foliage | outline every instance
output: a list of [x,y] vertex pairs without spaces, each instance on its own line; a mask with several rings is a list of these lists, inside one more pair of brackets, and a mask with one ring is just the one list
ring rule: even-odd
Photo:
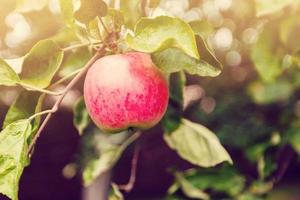
[[[278,171],[284,163],[278,162],[276,158],[282,156],[282,149],[292,146],[295,152],[300,153],[299,114],[298,102],[300,81],[299,76],[300,56],[299,29],[299,1],[256,0],[254,5],[250,0],[234,2],[238,9],[229,9],[225,15],[230,19],[224,20],[224,27],[236,28],[236,42],[231,48],[235,51],[240,51],[242,57],[253,70],[244,69],[248,79],[238,83],[232,80],[241,78],[243,74],[234,74],[231,78],[228,72],[232,69],[223,66],[229,56],[215,49],[211,37],[216,36],[221,29],[216,18],[207,18],[190,14],[202,6],[201,1],[191,1],[180,15],[173,12],[171,6],[163,1],[121,0],[119,5],[114,1],[108,4],[101,0],[81,0],[78,9],[72,0],[59,0],[61,19],[64,23],[56,33],[52,32],[38,41],[16,59],[21,67],[19,72],[10,58],[0,58],[0,86],[16,91],[18,95],[8,109],[0,136],[0,192],[12,199],[17,200],[19,183],[23,170],[30,162],[30,157],[37,138],[44,126],[40,126],[41,115],[50,115],[56,112],[66,94],[75,84],[91,63],[101,56],[132,51],[139,51],[149,53],[153,61],[169,80],[170,99],[167,111],[161,123],[164,131],[162,136],[169,147],[177,152],[181,158],[193,164],[194,168],[186,171],[173,170],[174,182],[169,189],[167,198],[185,197],[195,199],[223,198],[242,199],[260,199],[272,190],[278,178]],[[84,185],[90,185],[98,176],[114,167],[126,148],[139,137],[139,133],[133,133],[131,129],[114,135],[108,135],[97,128],[89,117],[82,98],[74,105],[74,125],[80,134],[81,142],[78,162],[79,170],[82,174]],[[207,91],[205,95],[214,97],[218,103],[212,113],[208,113],[198,105],[205,104],[204,98],[186,105],[186,86],[199,81]],[[15,11],[22,13],[38,12],[46,9],[47,0],[39,1],[17,0]],[[230,156],[221,143],[231,152],[240,151],[249,166],[254,166],[255,175],[249,178],[250,175],[241,170],[239,164],[240,160]],[[242,44],[246,34],[239,33],[244,30],[255,29],[258,39],[250,44]],[[44,99],[58,95],[58,99],[51,110],[43,110]],[[112,184],[110,199],[125,199],[116,184]],[[237,22],[237,27],[231,24],[230,20]],[[237,160],[237,164],[232,166],[233,160]],[[221,77],[210,79],[220,75],[224,71]],[[48,116],[43,122],[49,121]],[[65,88],[60,91],[61,85]]]

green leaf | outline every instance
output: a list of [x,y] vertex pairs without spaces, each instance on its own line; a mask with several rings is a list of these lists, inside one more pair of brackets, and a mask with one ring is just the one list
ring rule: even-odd
[[295,53],[300,50],[300,42],[298,39],[300,28],[300,16],[298,15],[294,15],[292,16],[286,17],[280,22],[279,29],[279,35],[282,42],[285,45],[286,49],[290,50],[293,53]]
[[66,76],[81,68],[85,66],[85,65],[89,60],[92,56],[92,53],[87,49],[89,48],[79,48],[74,52],[64,57],[66,57],[61,66],[61,70],[59,71],[59,75],[62,77]]
[[89,125],[91,122],[91,120],[85,106],[85,103],[83,98],[80,98],[75,105],[73,112],[74,113],[74,117],[73,122],[75,126],[79,132],[80,135],[82,135],[84,131]]
[[63,18],[66,24],[72,27],[74,23],[74,19],[73,14],[74,11],[73,2],[72,0],[59,0],[61,12]]
[[120,0],[120,9],[124,14],[125,19],[125,23],[128,27],[132,29],[135,25],[138,20],[143,16],[143,13],[141,3],[143,1],[139,0]]
[[265,83],[258,81],[254,82],[249,85],[248,91],[253,100],[258,104],[267,104],[286,101],[289,99],[293,91],[293,86],[289,81],[281,80],[277,80],[279,81],[269,83]]
[[170,76],[169,87],[169,92],[170,94],[168,107],[166,112],[161,122],[165,131],[169,133],[174,131],[175,130],[179,127],[181,121],[181,117],[183,110],[183,92],[186,81],[186,78],[184,72],[180,72],[178,73],[173,74]]
[[300,154],[300,131],[299,127],[291,127],[287,132],[287,137],[288,135],[287,139],[289,144],[291,144],[291,145],[298,154]]
[[143,52],[151,53],[163,50],[171,47],[175,47],[179,48],[188,55],[194,58],[199,59],[199,55],[197,50],[197,46],[193,31],[190,26],[183,21],[177,18],[173,18],[165,16],[160,16],[153,19],[146,18],[142,18],[135,27],[135,36],[127,35],[126,40],[128,44],[132,49]]
[[29,53],[25,56],[22,68],[21,75],[20,73],[21,82],[36,87],[41,88],[45,88],[49,86],[53,77],[58,70],[60,66],[63,59],[63,52],[57,44],[51,40],[47,39],[39,42],[31,49]]
[[[193,21],[189,23],[189,24],[196,35],[200,35],[201,37],[206,39],[212,32],[213,34],[214,28],[207,20],[195,20],[197,21]],[[200,53],[201,55],[201,52]]]
[[48,0],[17,0],[16,3],[16,11],[19,12],[25,12],[38,11],[43,9],[48,4]]
[[89,185],[100,175],[113,167],[116,163],[127,146],[133,142],[136,139],[134,135],[128,137],[128,131],[116,134],[109,134],[101,132],[98,128],[94,127],[85,131],[88,131],[82,135],[83,139],[82,153],[81,158],[83,159],[82,163],[83,167],[83,175],[84,185],[87,186]]
[[195,187],[187,180],[185,178],[182,173],[178,172],[176,172],[175,175],[176,180],[178,184],[182,190],[185,195],[190,198],[197,199],[201,199],[205,200],[209,199],[209,195],[200,189],[199,189]]
[[0,57],[0,85],[9,86],[16,86],[19,81],[19,78],[15,71],[2,59]]
[[183,70],[188,73],[193,75],[204,76],[209,76],[213,77],[217,76],[221,73],[222,65],[210,51],[200,36],[197,36],[197,47],[199,51],[202,56],[200,61],[189,56],[184,53],[180,50],[176,48],[169,48],[159,52],[153,53],[152,58],[154,63],[162,70],[167,73],[172,73],[177,72]]
[[219,140],[215,134],[205,127],[199,124],[190,121],[186,119],[182,119],[182,122],[178,128],[174,132],[170,133],[165,133],[164,138],[167,143],[172,149],[176,150],[179,155],[184,159],[196,165],[203,167],[211,167],[225,161],[232,163],[232,161],[229,155],[222,145],[220,144]]
[[263,16],[268,14],[272,14],[272,13],[280,11],[282,9],[287,6],[292,4],[296,2],[299,3],[299,1],[297,0],[277,0],[255,0],[256,6],[256,14],[258,17]]
[[190,169],[188,170],[184,173],[185,177],[193,186],[202,190],[206,190],[209,189],[217,192],[226,193],[231,196],[235,196],[239,194],[242,192],[246,185],[246,179],[239,173],[236,170],[233,166],[225,165],[224,164],[221,168],[217,168],[197,169]]
[[80,9],[76,11],[74,15],[76,19],[80,22],[84,24],[87,24],[92,20],[98,16],[99,17],[104,17],[107,13],[107,6],[105,2],[101,0],[81,0],[81,4]]
[[27,152],[28,148],[27,139],[31,132],[31,126],[29,120],[19,120],[7,126],[0,134],[0,192],[8,197],[13,200],[18,200],[19,181],[24,168],[27,166],[28,162]]
[[109,200],[124,200],[124,198],[118,187],[115,183],[112,183],[112,189],[109,196]]
[[[78,36],[77,38],[76,32],[79,32],[80,30],[78,26],[71,28],[69,27],[65,27],[58,31],[55,35],[50,38],[52,40],[56,43],[61,47],[65,47],[70,45],[71,44],[75,42],[80,42]],[[74,30],[75,28],[75,32]]]
[[[15,121],[23,119],[27,119],[37,112],[40,112],[43,96],[41,99],[41,94],[38,92],[23,91],[19,95],[14,102],[10,107],[6,115],[5,119],[3,123],[3,128],[4,128]],[[36,118],[36,124],[39,124],[39,118]]]
[[278,53],[279,48],[277,44],[278,35],[277,34],[275,29],[274,31],[272,25],[274,26],[274,24],[269,24],[265,28],[254,45],[251,50],[251,58],[253,61],[256,69],[263,81],[267,82],[271,82],[275,80],[282,73],[284,69],[281,64],[281,60],[280,55],[277,55]]

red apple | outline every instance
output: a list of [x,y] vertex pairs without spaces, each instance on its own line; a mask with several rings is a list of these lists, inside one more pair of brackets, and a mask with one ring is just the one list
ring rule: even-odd
[[168,84],[164,76],[158,68],[153,63],[149,54],[134,52],[106,56],[96,61],[89,70],[86,76],[84,86],[84,96],[85,102],[88,112],[92,119],[99,128],[106,132],[117,132],[131,128],[147,129],[153,126],[159,122],[165,113],[168,103],[169,92],[168,91]]

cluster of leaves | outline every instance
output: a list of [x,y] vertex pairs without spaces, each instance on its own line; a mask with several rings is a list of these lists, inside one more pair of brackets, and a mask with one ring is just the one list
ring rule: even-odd
[[[264,1],[256,0],[256,10],[257,22],[261,23],[260,32],[256,43],[250,46],[249,60],[251,60],[258,76],[253,77],[243,85],[230,88],[224,86],[227,79],[217,86],[211,86],[211,89],[218,91],[213,95],[219,103],[213,113],[209,114],[203,113],[197,105],[186,111],[193,117],[214,128],[222,143],[230,148],[235,153],[239,152],[237,156],[233,156],[236,166],[224,165],[209,169],[191,169],[184,172],[174,171],[175,182],[169,189],[169,199],[181,199],[185,197],[195,199],[248,199],[254,200],[265,199],[285,173],[283,166],[287,166],[299,151],[299,116],[298,112],[299,86],[299,46],[298,42],[299,26],[299,1]],[[226,89],[226,94],[217,92]]]
[[[185,74],[214,77],[220,74],[222,66],[207,46],[203,38],[205,31],[202,32],[196,24],[189,24],[178,18],[163,16],[148,18],[144,8],[158,6],[156,1],[145,2],[137,0],[120,0],[120,11],[100,0],[81,0],[79,9],[75,9],[72,0],[60,0],[61,14],[66,25],[56,35],[40,41],[24,56],[17,59],[20,66],[9,65],[11,60],[0,59],[0,85],[20,88],[20,94],[10,107],[3,124],[3,129],[0,134],[0,156],[1,160],[0,169],[0,192],[14,200],[18,199],[18,188],[19,180],[24,169],[29,163],[29,149],[35,142],[34,138],[39,128],[41,115],[55,112],[58,105],[50,110],[42,110],[43,101],[46,95],[54,95],[63,96],[68,91],[55,92],[56,86],[62,83],[81,71],[83,67],[97,50],[99,46],[105,46],[106,54],[112,54],[132,50],[150,53],[155,64],[170,77],[170,105],[162,123],[165,131],[164,136],[166,143],[184,159],[202,167],[210,167],[225,161],[233,163],[229,155],[212,132],[200,124],[191,121],[182,117],[183,97],[183,89],[185,85]],[[126,132],[115,135],[107,135],[95,127],[89,118],[84,106],[84,102],[80,100],[76,105],[74,111],[74,123],[82,137],[83,159],[80,167],[85,185],[89,185],[102,173],[113,167],[127,146],[136,139],[136,135]],[[17,2],[17,11],[22,12],[28,12],[41,9],[46,5],[47,0],[34,2],[23,0]],[[118,200],[122,198],[113,184],[114,198]],[[16,68],[21,68],[20,72],[16,72]]]

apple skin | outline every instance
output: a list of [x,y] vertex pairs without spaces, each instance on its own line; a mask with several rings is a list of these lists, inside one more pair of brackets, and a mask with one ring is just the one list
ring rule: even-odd
[[137,52],[130,52],[125,54],[109,55],[97,60],[88,71],[84,83],[84,98],[88,113],[96,125],[105,132],[112,133],[120,132],[129,128],[147,129],[153,126],[159,122],[166,111],[168,103],[169,95],[168,84],[163,74],[153,63],[149,54]]

